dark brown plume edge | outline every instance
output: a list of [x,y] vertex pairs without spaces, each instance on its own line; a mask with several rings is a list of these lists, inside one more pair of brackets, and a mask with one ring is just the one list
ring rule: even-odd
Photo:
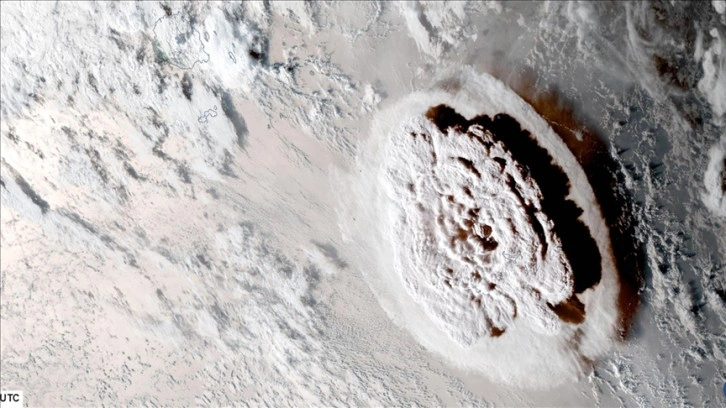
[[[569,323],[578,324],[585,320],[585,310],[577,295],[597,285],[601,278],[601,256],[611,256],[616,266],[620,288],[617,301],[620,317],[619,334],[622,338],[626,337],[639,303],[639,294],[643,286],[642,263],[642,247],[635,237],[635,224],[632,200],[619,188],[623,175],[601,138],[577,120],[572,109],[564,104],[553,92],[525,99],[551,126],[568,147],[582,167],[594,192],[602,214],[609,229],[612,253],[600,254],[598,247],[587,226],[578,219],[583,212],[574,202],[566,198],[571,186],[566,174],[534,137],[509,115],[499,113],[492,118],[482,114],[468,120],[447,105],[439,105],[429,109],[426,115],[444,134],[449,127],[470,137],[476,137],[468,129],[476,124],[489,131],[506,146],[519,166],[525,166],[528,173],[539,186],[543,196],[542,210],[553,222],[555,232],[562,242],[563,250],[571,265],[574,279],[574,295],[559,304],[549,306],[560,319]],[[532,218],[533,228],[538,226],[536,219]],[[577,131],[582,135],[578,140]]]
[[[545,119],[565,143],[583,169],[593,190],[609,232],[613,259],[616,266],[620,288],[617,303],[620,319],[620,338],[627,337],[640,301],[640,296],[645,284],[643,268],[645,262],[642,242],[637,237],[636,205],[623,187],[625,178],[622,168],[610,153],[604,137],[586,125],[582,119],[577,117],[572,103],[567,102],[564,98],[554,91],[536,93],[533,86],[522,86],[515,90],[539,115]],[[578,140],[577,131],[581,135]]]

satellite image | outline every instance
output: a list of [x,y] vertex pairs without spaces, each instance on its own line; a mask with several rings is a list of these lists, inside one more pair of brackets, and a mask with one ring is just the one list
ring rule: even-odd
[[726,1],[370,1],[4,2],[0,3],[0,407],[190,406],[517,407],[726,407]]

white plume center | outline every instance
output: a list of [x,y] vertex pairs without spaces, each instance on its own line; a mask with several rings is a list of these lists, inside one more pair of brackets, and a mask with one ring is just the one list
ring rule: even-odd
[[[394,205],[391,234],[397,244],[395,248],[396,267],[412,297],[425,306],[436,322],[458,342],[468,346],[481,337],[501,334],[518,315],[531,321],[534,327],[545,332],[558,330],[558,318],[546,305],[560,303],[572,294],[572,274],[558,238],[551,229],[551,222],[540,209],[541,192],[524,167],[515,161],[502,143],[490,132],[474,124],[466,134],[450,129],[446,134],[422,116],[413,120],[400,135],[392,135],[386,148],[383,182]],[[534,226],[524,204],[536,208]],[[547,245],[543,245],[535,228],[541,229]]]

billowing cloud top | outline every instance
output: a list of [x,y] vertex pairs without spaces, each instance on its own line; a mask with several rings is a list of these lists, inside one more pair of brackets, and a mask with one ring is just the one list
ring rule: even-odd
[[591,361],[609,349],[618,332],[618,274],[611,247],[609,231],[583,169],[561,139],[531,107],[497,79],[465,70],[436,85],[432,91],[413,94],[377,117],[370,146],[360,154],[357,193],[370,209],[347,218],[351,234],[366,228],[356,240],[371,234],[371,225],[376,223],[377,243],[370,243],[380,254],[376,264],[371,264],[368,279],[384,308],[395,321],[409,330],[420,343],[459,366],[480,371],[499,381],[543,388],[580,375]]

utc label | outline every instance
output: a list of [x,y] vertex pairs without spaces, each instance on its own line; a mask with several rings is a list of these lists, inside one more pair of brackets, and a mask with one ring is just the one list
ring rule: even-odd
[[0,392],[0,408],[23,408],[24,404],[23,391],[15,390],[4,390]]

